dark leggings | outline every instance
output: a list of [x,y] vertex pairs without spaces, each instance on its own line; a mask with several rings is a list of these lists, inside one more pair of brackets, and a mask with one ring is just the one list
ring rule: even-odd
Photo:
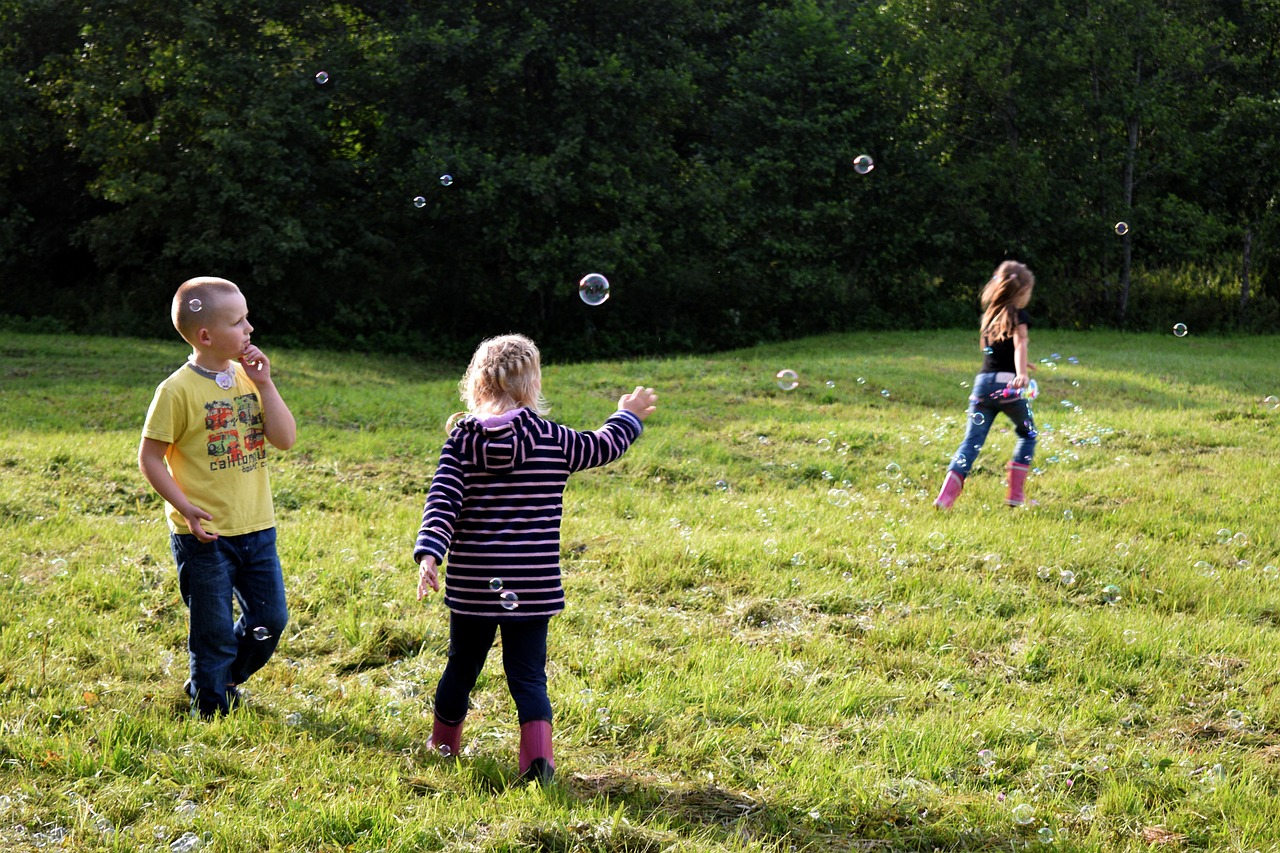
[[435,696],[435,716],[445,724],[461,724],[467,712],[469,696],[481,672],[497,631],[501,628],[503,665],[510,692],[516,704],[520,724],[541,720],[552,722],[552,711],[546,687],[546,648],[549,618],[509,621],[455,614],[450,616],[450,635],[447,664],[438,684]]

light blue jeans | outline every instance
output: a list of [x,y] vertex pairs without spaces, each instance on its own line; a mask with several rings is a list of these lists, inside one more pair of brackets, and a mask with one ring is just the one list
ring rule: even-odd
[[1014,448],[1013,462],[1029,465],[1034,455],[1037,435],[1033,416],[1029,402],[1020,396],[1004,396],[1002,393],[1012,379],[1012,373],[980,373],[975,376],[970,401],[966,433],[948,468],[966,478],[983,447],[997,414],[1004,413],[1012,422],[1019,439]]
[[[281,567],[277,552],[275,528],[234,536],[223,536],[206,544],[190,534],[171,534],[171,547],[177,564],[180,594],[191,615],[188,640],[193,709],[204,715],[229,711],[228,685],[240,684],[265,664],[275,651],[288,617]],[[235,619],[233,601],[238,603],[242,614]]]

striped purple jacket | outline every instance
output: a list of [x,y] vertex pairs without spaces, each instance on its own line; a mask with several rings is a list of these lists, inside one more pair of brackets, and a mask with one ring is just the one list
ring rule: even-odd
[[469,416],[456,426],[445,443],[429,492],[414,550],[415,565],[427,554],[448,565],[445,574],[445,603],[454,613],[510,620],[548,617],[565,609],[559,558],[564,485],[572,472],[607,464],[620,457],[640,435],[644,426],[639,418],[623,409],[615,412],[597,432],[577,431],[546,420],[527,408],[512,415],[482,421]]

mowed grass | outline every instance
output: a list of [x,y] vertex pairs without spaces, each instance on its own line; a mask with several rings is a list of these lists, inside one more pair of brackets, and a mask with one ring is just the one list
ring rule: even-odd
[[[9,334],[0,349],[0,849],[15,850],[397,851],[402,850],[692,851],[889,850],[1275,850],[1280,832],[1280,599],[1277,478],[1280,438],[1276,338],[1210,339],[1035,331],[1040,439],[1027,509],[1006,509],[1001,478],[1014,436],[1000,423],[954,511],[940,515],[930,504],[964,428],[967,389],[980,355],[970,332],[846,334],[702,357],[546,366],[543,384],[561,422],[593,429],[638,382],[658,388],[661,406],[640,442],[617,465],[580,474],[569,485],[562,555],[569,609],[552,623],[550,666],[558,782],[544,791],[516,783],[516,720],[496,653],[476,690],[458,761],[430,755],[431,699],[447,645],[447,616],[438,597],[419,605],[411,545],[463,365],[269,348],[280,387],[301,424],[297,448],[271,457],[291,620],[275,659],[249,683],[248,708],[209,725],[188,720],[184,700],[186,612],[179,598],[159,502],[135,470],[138,430],[155,385],[186,356],[181,343]],[[784,393],[772,378],[783,367],[800,372],[801,387]]]

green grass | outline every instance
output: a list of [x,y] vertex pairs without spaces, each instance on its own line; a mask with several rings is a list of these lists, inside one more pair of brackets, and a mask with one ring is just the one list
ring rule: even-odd
[[[639,381],[658,388],[661,406],[641,441],[617,465],[577,475],[566,494],[563,560],[569,610],[553,622],[549,665],[559,782],[545,791],[515,783],[516,717],[496,657],[478,683],[459,761],[442,761],[426,751],[432,693],[443,662],[448,620],[438,597],[419,605],[410,546],[463,366],[306,351],[273,352],[279,384],[301,425],[296,449],[272,457],[291,620],[276,658],[251,681],[248,709],[208,725],[187,719],[183,694],[186,626],[158,501],[135,470],[137,435],[154,386],[185,356],[179,343],[11,334],[0,347],[0,849],[163,850],[190,831],[219,851],[545,850],[549,851],[1032,850],[1275,850],[1280,832],[1280,549],[1276,536],[1280,412],[1262,401],[1279,390],[1276,338],[1208,339],[1036,331],[1033,358],[1062,357],[1038,369],[1040,444],[1026,510],[1006,509],[1000,479],[1014,437],[995,430],[954,512],[939,515],[930,503],[963,429],[966,389],[979,356],[970,333],[850,334],[708,356],[546,367],[544,383],[559,421],[594,428]],[[803,385],[785,393],[771,379],[784,366],[799,371]],[[829,501],[830,488],[848,491],[847,506]]]

